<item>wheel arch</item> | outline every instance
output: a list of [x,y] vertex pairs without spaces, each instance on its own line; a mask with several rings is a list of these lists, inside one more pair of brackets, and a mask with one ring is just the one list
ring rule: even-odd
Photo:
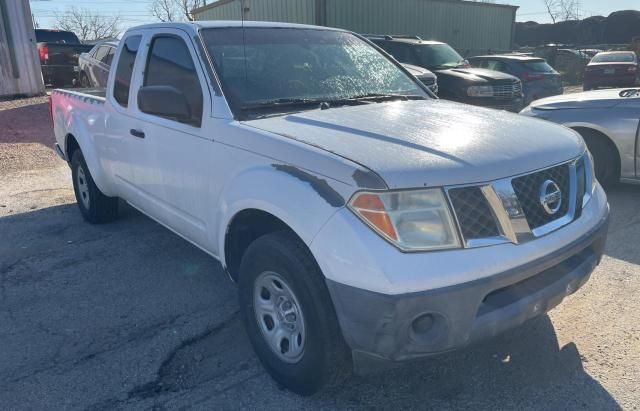
[[345,206],[346,200],[353,191],[353,187],[311,173],[299,168],[277,164],[262,164],[243,171],[227,182],[223,190],[213,219],[216,229],[212,231],[218,257],[232,279],[236,279],[238,266],[244,252],[251,242],[260,236],[272,231],[287,230],[308,247],[317,234],[336,211]]
[[622,160],[620,152],[618,147],[611,137],[608,136],[605,131],[597,127],[590,126],[584,125],[574,125],[570,127],[581,135],[585,141],[590,138],[595,138],[600,139],[605,142],[615,155],[615,176],[618,180],[621,176],[621,164]]

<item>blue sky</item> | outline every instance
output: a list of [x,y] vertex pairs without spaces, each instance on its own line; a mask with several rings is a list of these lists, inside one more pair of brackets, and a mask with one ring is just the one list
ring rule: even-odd
[[[143,23],[155,21],[149,12],[149,7],[152,0],[30,0],[32,11],[41,27],[45,28],[52,27],[55,21],[55,12],[63,12],[65,8],[73,5],[90,9],[96,13],[107,15],[119,14],[123,20],[123,28]],[[600,14],[605,15],[617,10],[628,9],[635,9],[640,10],[640,0],[581,0],[583,13],[587,16]],[[523,21],[532,20],[542,22],[549,22],[549,18],[545,10],[543,0],[498,0],[497,3],[511,4],[521,6],[518,12],[517,21]]]

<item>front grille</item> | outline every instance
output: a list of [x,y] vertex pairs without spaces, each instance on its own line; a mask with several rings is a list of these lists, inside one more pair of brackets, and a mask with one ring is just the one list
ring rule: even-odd
[[499,236],[499,230],[493,214],[487,201],[479,186],[467,187],[451,189],[448,193],[459,223],[462,234],[466,240],[478,239]]
[[[570,197],[570,186],[569,165],[565,164],[544,170],[513,179],[512,185],[531,229],[536,229],[566,215],[569,209]],[[562,194],[562,200],[560,208],[557,212],[551,215],[546,212],[540,201],[540,190],[543,184],[547,180],[554,181],[558,186]]]
[[522,86],[520,81],[517,81],[510,84],[498,85],[493,85],[493,93],[495,98],[504,99],[512,99],[518,96],[522,93]]

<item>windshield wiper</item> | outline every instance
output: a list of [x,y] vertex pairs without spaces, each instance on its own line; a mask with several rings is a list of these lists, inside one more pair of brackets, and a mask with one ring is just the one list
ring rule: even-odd
[[[350,101],[363,101],[378,102],[387,101],[402,100],[406,101],[411,100],[425,100],[429,97],[418,95],[396,94],[371,93],[363,95],[355,96],[343,100]],[[331,103],[331,101],[328,102]]]
[[239,108],[244,111],[265,108],[269,108],[290,107],[295,106],[320,105],[324,100],[313,99],[295,98],[280,98],[278,99],[268,100],[256,102],[252,102]]

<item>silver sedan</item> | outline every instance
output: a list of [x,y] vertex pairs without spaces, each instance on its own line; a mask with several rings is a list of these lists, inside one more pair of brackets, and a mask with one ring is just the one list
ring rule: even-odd
[[611,89],[557,96],[536,101],[522,111],[521,114],[554,122],[573,129],[582,135],[594,158],[596,176],[603,186],[609,186],[619,181],[640,183],[640,89]]

